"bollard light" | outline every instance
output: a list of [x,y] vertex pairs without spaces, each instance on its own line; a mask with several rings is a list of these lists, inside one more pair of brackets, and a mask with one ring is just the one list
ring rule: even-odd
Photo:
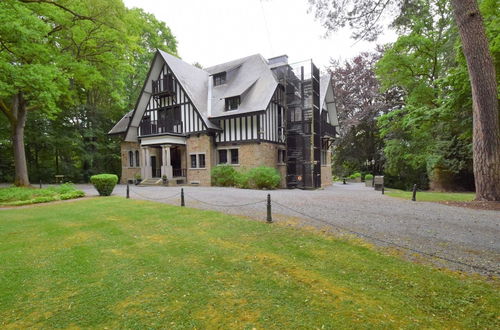
[[272,218],[271,201],[271,197],[269,193],[267,196],[267,220],[266,218],[267,223],[271,223],[273,222]]

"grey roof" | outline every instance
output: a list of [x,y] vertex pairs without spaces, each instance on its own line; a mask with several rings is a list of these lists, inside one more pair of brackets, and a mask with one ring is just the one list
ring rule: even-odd
[[107,134],[111,134],[109,135],[120,134],[124,133],[127,131],[128,125],[134,111],[135,110],[131,110],[122,117]]
[[325,100],[328,88],[331,82],[330,83],[331,76],[332,75],[328,74],[320,77],[320,104],[322,108],[325,101]]
[[219,129],[217,125],[213,124],[208,118],[207,110],[207,106],[208,84],[209,74],[205,71],[187,63],[178,58],[160,50],[159,52],[172,71],[200,114],[208,128]]
[[[211,96],[210,113],[209,118],[213,118],[236,115],[252,112],[264,110],[266,109],[278,84],[278,82],[270,69],[266,60],[259,54],[249,56],[239,59],[207,68],[206,71],[211,75],[222,72],[226,72],[226,83],[218,86],[213,86]],[[237,110],[225,111],[225,97],[241,96],[241,103]]]

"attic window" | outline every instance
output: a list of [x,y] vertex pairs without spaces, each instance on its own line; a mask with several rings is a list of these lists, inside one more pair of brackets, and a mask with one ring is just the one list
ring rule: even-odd
[[236,96],[234,97],[226,98],[225,101],[225,110],[227,111],[239,109],[238,108],[240,104],[240,96]]
[[217,86],[225,83],[226,81],[226,72],[223,72],[216,74],[213,76],[214,86]]

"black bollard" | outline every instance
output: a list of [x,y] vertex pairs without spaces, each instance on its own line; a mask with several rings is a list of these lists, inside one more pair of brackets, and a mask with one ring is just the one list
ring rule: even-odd
[[129,186],[129,182],[127,180],[126,194],[126,198],[129,199],[129,188],[130,190]]
[[382,189],[381,190],[383,196],[385,192],[384,184],[382,184]]
[[343,183],[345,186],[346,182],[346,179],[344,177],[343,179]]
[[269,193],[267,196],[267,220],[266,218],[267,223],[271,223],[273,222],[272,218],[271,201],[271,197]]
[[39,183],[39,188],[42,189],[42,180],[40,180]]
[[414,183],[412,197],[412,201],[416,201],[416,199],[417,185],[415,184]]
[[182,187],[181,190],[181,207],[184,207],[185,205],[184,196],[184,192]]

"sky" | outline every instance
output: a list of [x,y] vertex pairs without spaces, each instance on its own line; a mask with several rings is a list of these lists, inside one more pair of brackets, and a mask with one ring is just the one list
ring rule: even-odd
[[[258,53],[267,58],[287,54],[291,63],[311,59],[318,67],[323,68],[328,65],[330,58],[344,60],[353,57],[363,51],[373,50],[377,44],[361,41],[356,43],[350,38],[350,30],[341,30],[325,38],[324,30],[319,21],[315,21],[313,13],[308,13],[308,0],[303,0],[123,0],[128,8],[139,7],[153,14],[160,20],[165,22],[175,36],[178,43],[178,54],[185,61],[192,64],[199,61],[203,68]],[[394,41],[396,37],[393,32],[387,31],[377,42],[384,43]]]

